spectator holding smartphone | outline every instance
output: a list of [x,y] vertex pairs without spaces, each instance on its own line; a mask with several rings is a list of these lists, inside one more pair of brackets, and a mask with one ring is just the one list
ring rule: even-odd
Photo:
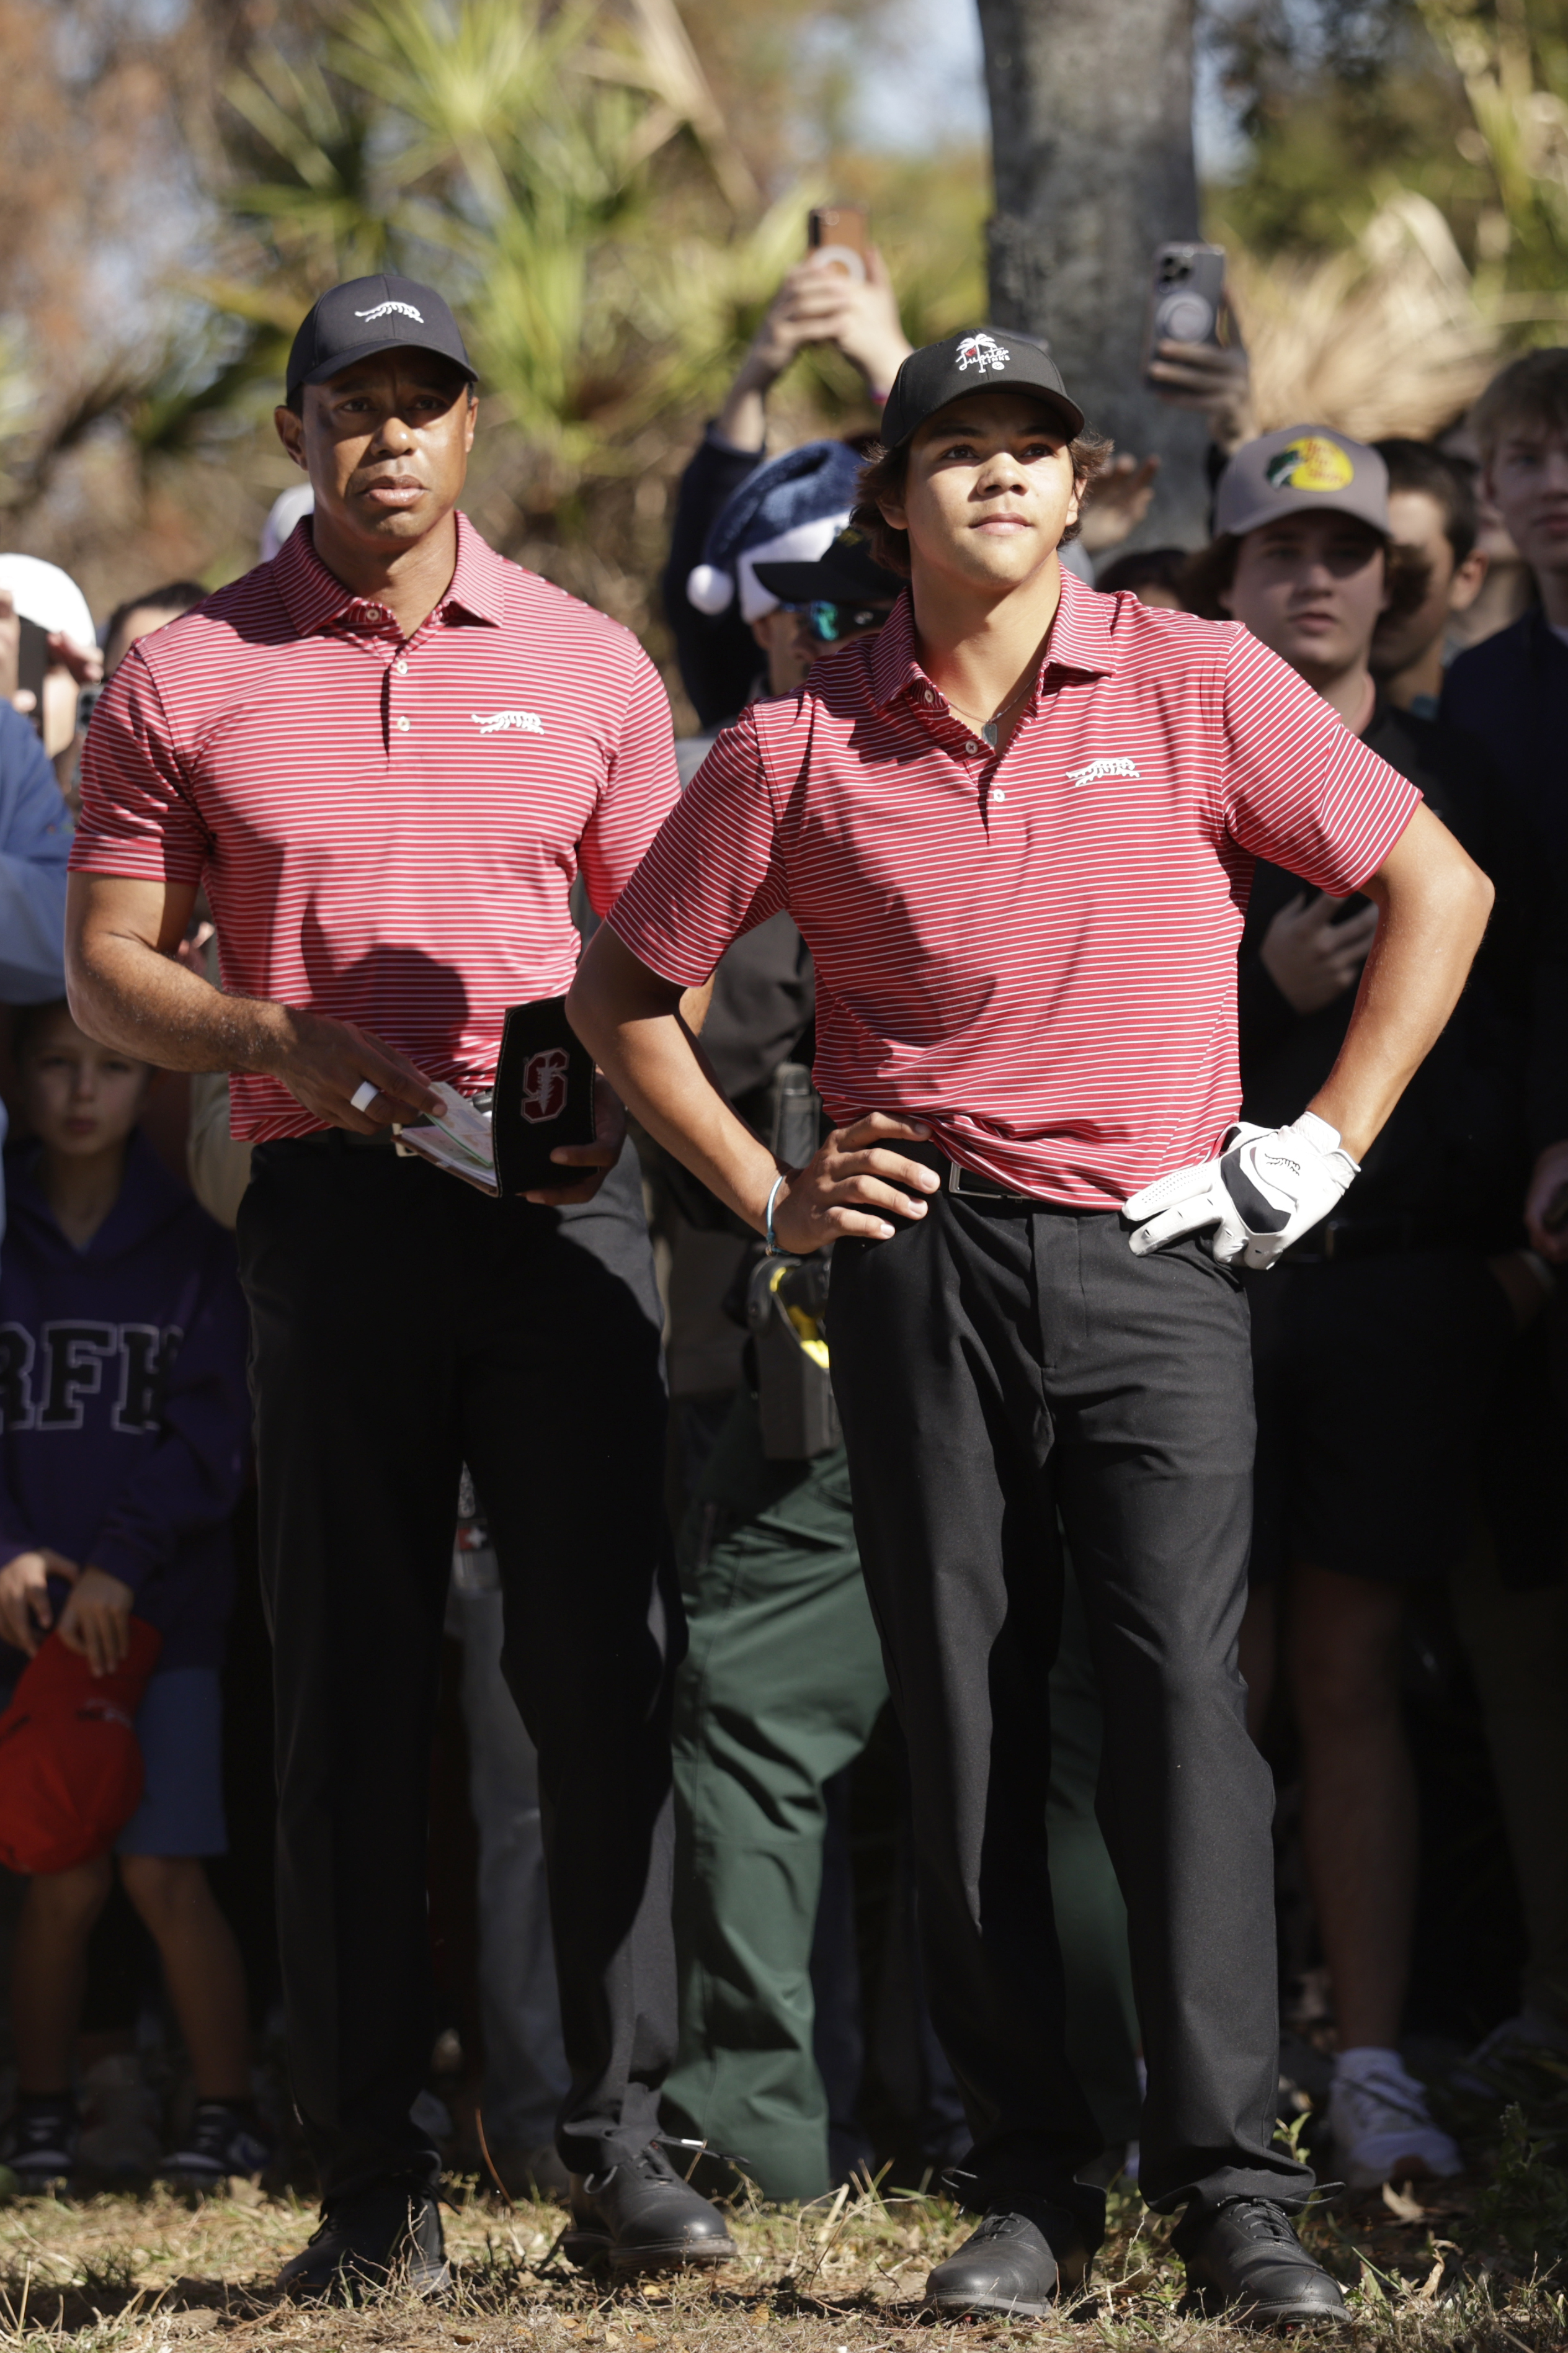
[[248,1440],[245,1318],[230,1241],[163,1169],[136,1126],[152,1072],[145,1063],[93,1043],[58,1003],[27,1011],[16,1043],[27,1136],[7,1152],[12,1215],[0,1278],[0,1674],[11,1685],[45,1641],[59,1641],[103,1674],[126,1658],[132,1611],[162,1632],[162,1646],[135,1720],[146,1775],[142,1801],[112,1846],[73,1868],[31,1878],[18,1926],[12,1993],[19,2094],[0,2152],[25,2184],[69,2176],[79,2131],[71,2077],[88,1941],[116,1869],[155,1943],[196,2083],[193,2124],[163,2161],[164,2173],[206,2187],[261,2168],[270,2151],[252,2105],[243,1975],[237,1943],[207,1885],[203,1859],[224,1852],[219,1672],[235,1576],[227,1525],[240,1488]]
[[683,684],[705,730],[726,723],[742,708],[763,673],[768,691],[787,691],[805,675],[805,660],[794,622],[748,616],[731,602],[710,612],[691,601],[689,576],[701,559],[715,519],[765,459],[767,395],[803,351],[823,344],[838,350],[863,375],[870,400],[879,407],[910,347],[900,324],[896,296],[885,262],[875,248],[867,248],[863,280],[811,253],[789,271],[760,323],[728,394],[680,480],[663,595]]
[[[1461,2170],[1458,2152],[1397,2052],[1412,1931],[1417,1852],[1416,1794],[1400,1714],[1399,1635],[1413,1585],[1456,1564],[1468,1543],[1473,1447],[1484,1407],[1516,1329],[1540,1308],[1542,1287],[1521,1255],[1518,1205],[1525,1159],[1523,1068],[1529,967],[1514,896],[1503,902],[1460,1006],[1368,1154],[1346,1207],[1301,1237],[1251,1296],[1258,1442],[1251,1598],[1241,1652],[1258,1724],[1279,1642],[1303,1747],[1303,1841],[1318,1926],[1332,1980],[1339,2046],[1329,2112],[1339,2168],[1352,2187]],[[1188,569],[1185,585],[1197,610],[1231,615],[1293,667],[1369,747],[1412,781],[1487,871],[1506,878],[1512,864],[1496,782],[1474,740],[1383,702],[1370,670],[1375,633],[1419,611],[1429,573],[1394,539],[1385,463],[1375,450],[1322,427],[1295,427],[1246,444],[1217,486],[1218,538]],[[1371,901],[1309,891],[1278,865],[1260,864],[1254,879],[1241,958],[1243,1117],[1268,1125],[1328,1077],[1342,1048],[1380,916]]]

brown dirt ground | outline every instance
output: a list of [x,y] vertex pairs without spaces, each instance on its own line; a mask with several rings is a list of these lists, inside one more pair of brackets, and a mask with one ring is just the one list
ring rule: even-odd
[[[941,2353],[942,2343],[1079,2349],[1152,2347],[1225,2353],[1258,2337],[1180,2315],[1181,2266],[1163,2251],[1165,2226],[1131,2196],[1113,2200],[1111,2230],[1088,2295],[1050,2322],[931,2327],[917,2310],[925,2269],[964,2235],[964,2220],[943,2201],[867,2194],[736,2217],[737,2261],[714,2275],[608,2290],[548,2259],[562,2217],[553,2206],[491,2204],[460,2191],[446,2223],[458,2281],[449,2300],[425,2306],[395,2289],[352,2310],[300,2307],[279,2300],[269,2283],[280,2261],[307,2237],[315,2218],[302,2203],[237,2182],[227,2197],[195,2205],[164,2194],[13,2201],[0,2210],[0,2344],[167,2353],[200,2336],[237,2353],[371,2353],[371,2348],[538,2348],[538,2353],[731,2353],[749,2346],[774,2353]],[[1345,2284],[1354,2319],[1348,2344],[1413,2353],[1561,2353],[1568,2347],[1568,2295],[1521,2273],[1477,2242],[1472,2198],[1462,2186],[1426,2200],[1363,2197],[1315,2213],[1305,2233]]]

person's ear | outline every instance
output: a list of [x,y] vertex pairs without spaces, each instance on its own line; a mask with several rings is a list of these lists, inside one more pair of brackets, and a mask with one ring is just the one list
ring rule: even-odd
[[761,650],[766,654],[772,651],[772,633],[769,624],[772,617],[770,613],[752,621],[749,625],[753,638]]
[[308,471],[304,443],[303,418],[291,408],[280,404],[274,411],[275,428],[285,450],[301,471]]
[[1089,477],[1076,474],[1064,521],[1064,531],[1079,521],[1089,484]]
[[468,395],[464,433],[464,449],[466,455],[471,453],[477,429],[478,409],[479,406],[477,396],[470,388]]
[[1476,548],[1456,567],[1449,585],[1448,609],[1451,614],[1464,613],[1474,604],[1486,580],[1489,567],[1489,559],[1482,550]]

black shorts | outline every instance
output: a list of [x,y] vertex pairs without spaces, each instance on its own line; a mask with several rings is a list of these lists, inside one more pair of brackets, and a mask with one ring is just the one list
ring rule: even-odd
[[1510,1303],[1479,1253],[1434,1250],[1392,1254],[1348,1263],[1288,1261],[1249,1281],[1258,1429],[1252,1580],[1269,1583],[1291,1564],[1305,1563],[1376,1580],[1408,1582],[1448,1569],[1468,1548],[1473,1530],[1475,1444],[1515,1331]]

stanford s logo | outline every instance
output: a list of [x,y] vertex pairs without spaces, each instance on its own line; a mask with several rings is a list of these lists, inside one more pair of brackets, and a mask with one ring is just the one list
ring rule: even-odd
[[565,1049],[557,1047],[538,1051],[528,1060],[522,1078],[521,1113],[530,1123],[542,1124],[557,1119],[566,1105],[569,1059]]

